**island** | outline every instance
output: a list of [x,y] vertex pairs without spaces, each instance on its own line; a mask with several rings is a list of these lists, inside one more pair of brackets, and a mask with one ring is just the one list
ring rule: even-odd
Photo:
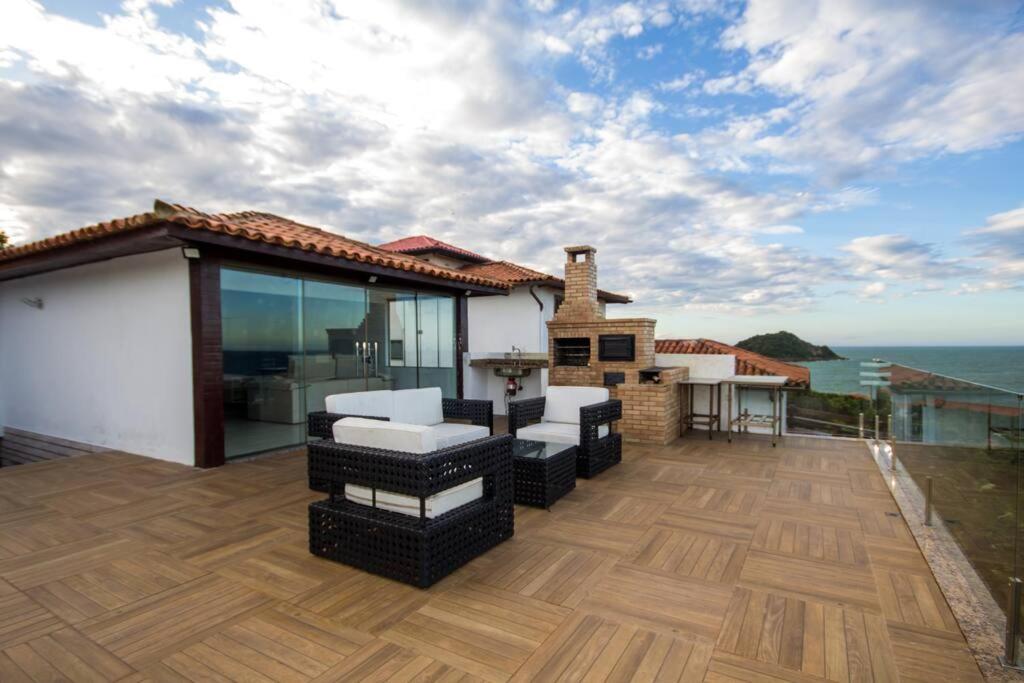
[[818,346],[801,339],[794,334],[786,331],[757,335],[736,343],[737,347],[763,355],[777,360],[791,362],[803,362],[837,360],[846,360],[824,345]]

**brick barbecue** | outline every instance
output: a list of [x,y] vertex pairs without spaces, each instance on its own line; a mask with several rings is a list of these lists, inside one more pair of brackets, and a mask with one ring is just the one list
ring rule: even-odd
[[662,368],[655,367],[655,319],[645,318],[605,319],[597,295],[596,248],[585,246],[565,247],[567,258],[565,266],[565,299],[548,325],[549,385],[607,386],[612,396],[623,402],[623,418],[617,425],[626,440],[667,445],[680,435],[681,411],[685,410],[685,395],[679,384],[689,378],[686,367]]

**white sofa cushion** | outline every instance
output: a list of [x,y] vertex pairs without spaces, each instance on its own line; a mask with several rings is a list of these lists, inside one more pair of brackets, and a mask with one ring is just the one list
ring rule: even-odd
[[549,386],[546,393],[545,408],[543,418],[545,422],[580,424],[580,408],[586,406],[606,401],[610,398],[608,388],[599,387]]
[[442,393],[440,387],[429,387],[429,388],[398,390],[392,392],[393,402],[393,411],[390,418],[396,422],[420,425],[435,425],[443,422]]
[[[445,490],[425,499],[425,514],[427,518],[434,518],[468,503],[483,497],[483,481],[481,477]],[[376,507],[412,516],[419,517],[420,511],[419,498],[378,489],[376,493]],[[369,506],[373,503],[373,493],[370,488],[347,483],[344,488],[346,500]]]
[[378,390],[338,394],[327,396],[325,400],[325,409],[330,413],[349,415],[358,415],[376,417],[385,417],[393,419],[393,392],[389,390]]
[[437,442],[438,448],[446,448],[452,446],[487,437],[490,433],[488,427],[455,423],[440,423],[432,426]]
[[438,446],[434,429],[428,426],[350,417],[346,417],[334,423],[332,430],[335,442],[367,447],[413,453],[427,453],[437,450]]
[[[576,424],[552,422],[542,422],[521,428],[516,431],[516,438],[522,439],[579,445],[580,437],[580,425]],[[609,432],[608,425],[599,425],[598,430],[598,437],[605,437]]]

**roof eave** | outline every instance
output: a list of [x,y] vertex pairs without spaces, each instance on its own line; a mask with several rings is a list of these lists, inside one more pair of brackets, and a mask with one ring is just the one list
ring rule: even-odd
[[163,250],[184,245],[184,241],[171,234],[168,223],[156,220],[155,223],[113,234],[101,235],[82,241],[44,249],[37,252],[21,255],[5,261],[0,261],[0,281],[17,279],[125,256]]
[[292,247],[251,240],[244,237],[187,228],[182,226],[170,226],[171,233],[189,242],[214,245],[235,250],[258,254],[268,255],[288,260],[346,269],[372,276],[385,277],[395,281],[414,282],[441,288],[481,294],[508,294],[508,288],[479,282],[472,282],[452,279],[420,273],[413,271],[379,265]]

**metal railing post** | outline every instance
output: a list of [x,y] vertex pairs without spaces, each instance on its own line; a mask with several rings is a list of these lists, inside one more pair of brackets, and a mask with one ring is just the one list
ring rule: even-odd
[[892,471],[896,471],[897,467],[897,458],[895,450],[895,434],[892,427],[893,423],[893,418],[891,412],[888,417],[889,430],[890,460],[889,469]]
[[1022,585],[1021,579],[1013,576],[1010,580],[1009,593],[1009,603],[1007,607],[1007,614],[1003,664],[1010,667],[1017,667],[1018,632],[1020,625],[1020,614],[1019,610]]
[[887,433],[891,442],[894,439],[893,434],[893,416],[891,412],[887,417]]
[[932,526],[933,484],[933,478],[927,475],[926,479],[924,511],[924,524],[927,526]]
[[874,432],[875,436],[874,437],[876,441],[881,441],[880,428],[880,416],[876,413],[874,417]]
[[863,412],[859,412],[859,419],[858,428],[859,438],[864,439],[864,429],[865,417]]

